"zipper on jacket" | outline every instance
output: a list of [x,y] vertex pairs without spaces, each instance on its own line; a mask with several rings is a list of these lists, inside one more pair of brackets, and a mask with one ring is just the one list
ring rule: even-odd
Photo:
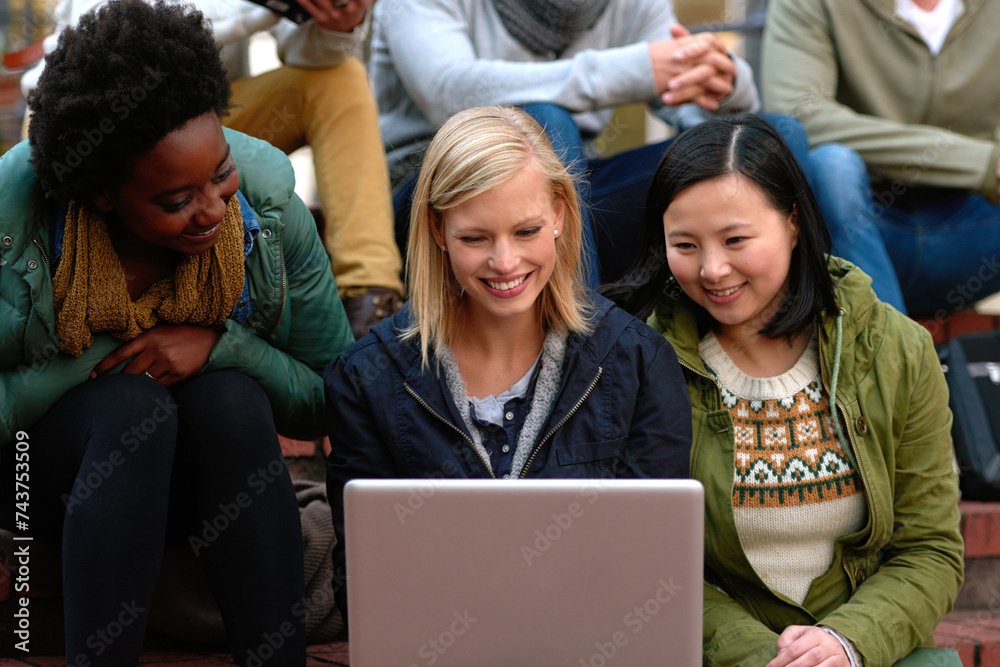
[[[870,491],[870,487],[866,476],[860,463],[860,457],[859,450],[854,439],[850,425],[847,421],[847,410],[837,401],[836,406],[843,414],[845,424],[847,427],[847,437],[851,448],[854,453],[857,464],[856,467],[858,473],[861,478],[865,494],[866,503],[871,521],[871,529],[868,539],[862,548],[867,551],[875,538],[876,518]],[[842,566],[849,579],[852,583],[852,589],[856,591],[859,584],[855,580],[854,574],[849,571],[847,561],[842,559]]]
[[701,372],[688,363],[678,358],[678,361],[681,366],[689,370],[696,375],[709,381],[716,387],[716,391],[714,395],[716,399],[716,404],[713,409],[718,410],[722,409],[721,393],[716,382],[706,373]]
[[596,375],[587,389],[574,406],[536,445],[521,471],[519,478],[524,479],[536,456],[542,447],[553,435],[556,431],[564,425],[579,408],[592,392],[603,372],[603,368],[599,366]]
[[[820,341],[821,380],[825,391],[830,398],[833,409],[833,418],[838,419],[842,416],[844,422],[846,435],[855,459],[855,467],[862,481],[868,513],[871,518],[871,530],[867,541],[861,548],[867,550],[875,538],[876,518],[868,480],[860,461],[860,453],[853,435],[851,425],[848,420],[848,413],[846,409],[836,396],[832,396],[830,388],[825,377],[823,377],[822,368],[825,359],[822,353],[822,339]],[[848,570],[848,564],[846,560],[842,560],[842,566],[852,584],[852,589],[856,591],[858,584],[853,573]],[[836,350],[835,354],[840,354],[840,350]]]
[[922,119],[924,124],[929,124],[933,125],[932,111],[935,107],[935,102],[937,90],[938,78],[938,62],[939,56],[931,53],[929,64],[930,68],[930,79],[928,87],[927,105]]
[[283,248],[283,232],[279,238],[279,258],[281,274],[281,278],[280,307],[279,314],[269,335],[273,335],[279,326],[283,313],[285,305],[285,300],[287,289],[287,282],[286,269]]
[[495,478],[491,468],[476,448],[473,442],[467,434],[450,421],[438,413],[411,388],[409,384],[404,382],[404,387],[409,394],[416,399],[418,403],[433,415],[458,433],[466,441],[481,463],[485,471],[489,474],[491,478]]
[[48,256],[43,246],[37,239],[33,239],[33,242],[38,248],[42,254],[44,260],[45,260],[47,267],[51,268]]

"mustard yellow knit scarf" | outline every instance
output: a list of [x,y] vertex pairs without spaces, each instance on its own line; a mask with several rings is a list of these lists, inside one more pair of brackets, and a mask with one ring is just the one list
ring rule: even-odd
[[121,340],[132,340],[161,321],[206,326],[220,326],[231,313],[241,295],[244,283],[243,224],[237,196],[229,201],[218,242],[206,253],[181,258],[172,277],[165,278],[153,284],[133,302],[129,296],[123,269],[109,237],[104,214],[93,205],[71,201],[66,218],[62,256],[53,281],[58,336],[62,350],[77,357],[92,344],[96,333],[107,333]]

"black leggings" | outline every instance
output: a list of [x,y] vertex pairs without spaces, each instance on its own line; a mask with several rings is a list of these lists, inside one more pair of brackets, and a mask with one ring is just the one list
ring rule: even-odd
[[[74,665],[84,656],[94,665],[125,665],[137,663],[166,542],[187,543],[201,559],[227,629],[234,660],[240,665],[304,665],[306,645],[301,531],[296,500],[278,443],[270,404],[262,389],[245,375],[218,371],[195,377],[168,390],[145,376],[120,374],[86,381],[63,396],[28,432],[31,457],[31,535],[62,544],[67,663]],[[3,448],[3,476],[13,478],[13,446]],[[14,496],[4,488],[5,502]]]

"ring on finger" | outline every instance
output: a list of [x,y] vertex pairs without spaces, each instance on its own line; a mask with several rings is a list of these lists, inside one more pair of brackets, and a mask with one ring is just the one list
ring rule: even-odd
[[148,377],[155,381],[158,381],[158,378],[154,376],[150,373],[147,370],[144,374]]

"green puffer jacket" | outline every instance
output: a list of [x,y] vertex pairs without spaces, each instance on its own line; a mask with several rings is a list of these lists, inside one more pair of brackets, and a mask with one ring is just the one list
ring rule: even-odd
[[823,386],[829,394],[835,386],[836,407],[863,483],[868,509],[867,525],[860,532],[839,538],[831,568],[813,582],[802,606],[769,589],[755,573],[741,547],[733,516],[734,445],[732,420],[699,355],[698,342],[709,317],[671,282],[649,322],[672,343],[688,381],[693,417],[692,476],[703,483],[706,495],[704,637],[705,665],[763,665],[776,656],[777,635],[788,625],[827,625],[852,641],[864,657],[866,667],[890,666],[919,646],[933,646],[931,633],[951,607],[963,580],[963,543],[959,531],[958,488],[952,465],[951,417],[945,380],[928,331],[875,298],[868,276],[846,261],[831,257],[830,267],[842,316],[823,317],[820,351]]
[[[229,319],[203,371],[230,370],[241,372],[259,383],[270,399],[279,431],[292,437],[315,438],[325,431],[322,369],[341,351],[354,342],[337,293],[328,258],[307,207],[293,194],[294,178],[288,158],[268,144],[233,131],[224,130],[238,169],[240,189],[257,215],[261,230],[245,263],[253,310],[248,329]],[[51,254],[49,229],[55,217],[52,204],[43,198],[30,165],[30,147],[24,141],[0,158],[0,423],[0,447],[12,442],[17,432],[29,429],[65,392],[87,379],[95,365],[122,342],[108,335],[97,335],[93,345],[77,358],[59,352],[54,334],[55,320],[52,278],[48,265]]]

